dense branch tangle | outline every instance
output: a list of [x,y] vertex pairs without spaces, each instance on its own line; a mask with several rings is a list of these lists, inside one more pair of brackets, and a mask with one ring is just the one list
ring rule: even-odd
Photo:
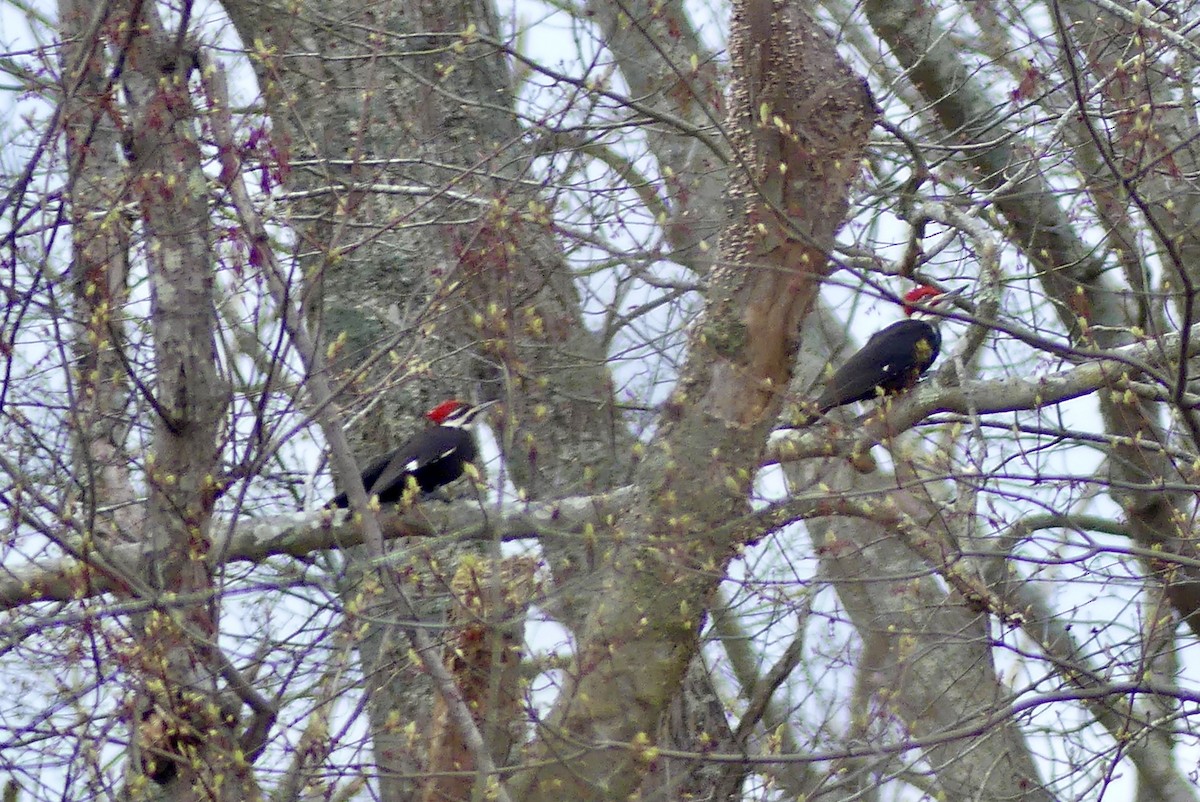
[[[44,797],[109,798],[159,779],[168,798],[514,798],[864,798],[920,792],[949,799],[1096,798],[1135,773],[1144,799],[1194,799],[1176,743],[1196,702],[1194,676],[1172,664],[1199,625],[1193,529],[1197,483],[1195,208],[1194,9],[1090,3],[822,3],[816,26],[799,3],[736,2],[728,55],[691,5],[629,1],[557,5],[554,19],[499,5],[396,0],[383,3],[222,4],[222,22],[141,2],[97,9],[61,3],[59,25],[0,61],[7,77],[45,105],[6,127],[0,475],[11,528],[1,548],[6,677],[25,684],[4,709],[7,772]],[[497,500],[464,484],[466,499],[375,511],[357,487],[354,521],[291,512],[332,496],[318,455],[327,443],[342,488],[365,460],[398,444],[433,399],[502,400],[489,481],[523,495]],[[905,396],[842,411],[803,431],[788,424],[854,342],[889,322],[909,278],[967,289],[936,375]],[[35,41],[62,41],[59,94],[48,93]],[[564,629],[522,648],[517,633],[532,608]],[[569,29],[578,53],[537,51],[549,29]],[[257,80],[222,91],[219,59]]]

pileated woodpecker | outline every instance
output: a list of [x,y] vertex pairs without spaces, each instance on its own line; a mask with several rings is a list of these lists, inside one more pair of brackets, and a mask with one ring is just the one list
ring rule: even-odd
[[885,395],[895,394],[911,388],[938,357],[942,340],[937,326],[941,318],[930,310],[948,307],[962,289],[945,292],[923,285],[908,292],[902,300],[907,318],[892,324],[876,333],[834,373],[815,403],[817,412],[802,423],[809,423],[832,408]]
[[[381,503],[394,503],[402,498],[411,478],[422,493],[429,493],[457,479],[463,474],[465,465],[474,461],[478,450],[471,430],[481,413],[496,402],[491,401],[475,406],[456,400],[447,400],[431,410],[424,416],[434,424],[418,434],[398,449],[372,462],[364,471],[361,478],[368,495],[377,495]],[[341,492],[326,507],[344,508],[348,506],[347,493]]]

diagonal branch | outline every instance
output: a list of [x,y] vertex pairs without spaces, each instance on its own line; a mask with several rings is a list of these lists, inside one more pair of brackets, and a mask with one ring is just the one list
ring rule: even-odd
[[[210,74],[215,108],[212,117],[213,130],[221,156],[221,179],[228,192],[256,260],[265,273],[272,296],[280,311],[280,319],[306,368],[306,385],[315,408],[315,418],[330,446],[333,462],[342,476],[352,510],[362,513],[363,539],[369,554],[377,561],[385,556],[384,539],[376,515],[370,510],[368,496],[344,432],[331,413],[333,393],[325,369],[322,355],[309,334],[303,318],[292,302],[283,271],[275,257],[264,224],[251,203],[243,181],[230,123],[228,94],[222,69],[210,63],[205,71]],[[496,766],[463,696],[439,656],[439,650],[426,632],[418,627],[408,627],[407,633],[422,666],[432,678],[447,707],[448,716],[459,730],[482,776],[497,777]],[[381,567],[378,572],[379,580],[404,621],[417,621],[420,617],[414,604],[397,581],[394,572]],[[500,802],[510,802],[504,785],[497,783],[493,791]]]

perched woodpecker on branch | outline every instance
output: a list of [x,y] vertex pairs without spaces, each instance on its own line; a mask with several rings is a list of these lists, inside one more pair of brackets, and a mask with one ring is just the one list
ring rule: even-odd
[[[364,471],[361,478],[368,494],[378,496],[381,503],[393,503],[401,500],[411,478],[421,494],[430,493],[460,477],[464,472],[465,464],[475,461],[477,449],[472,430],[481,413],[496,402],[491,401],[475,406],[456,400],[448,400],[431,409],[425,417],[434,424],[418,434],[401,447],[371,463]],[[347,494],[342,491],[325,506],[332,508],[344,508],[348,506]]]
[[835,372],[814,404],[816,411],[800,424],[806,425],[833,408],[851,403],[899,393],[912,387],[939,356],[941,337],[938,327],[942,317],[936,311],[948,309],[962,289],[944,292],[922,284],[909,292],[903,298],[904,311],[908,317],[877,332]]

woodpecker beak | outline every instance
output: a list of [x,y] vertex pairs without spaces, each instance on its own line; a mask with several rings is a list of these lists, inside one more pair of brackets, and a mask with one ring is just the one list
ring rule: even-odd
[[472,422],[476,421],[488,408],[498,403],[498,400],[492,400],[480,404],[474,407],[468,412],[467,419]]
[[964,288],[960,287],[918,301],[913,305],[908,307],[910,316],[914,312],[929,315],[934,312],[943,312],[952,308],[955,300],[964,292]]
[[943,293],[929,300],[925,305],[928,306],[940,306],[950,303],[964,292],[965,288],[960,287]]

